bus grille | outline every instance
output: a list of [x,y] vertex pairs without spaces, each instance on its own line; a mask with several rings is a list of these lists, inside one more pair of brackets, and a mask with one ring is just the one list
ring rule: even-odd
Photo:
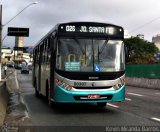
[[91,90],[89,89],[94,90],[100,89],[98,90],[103,89],[108,89],[112,87],[113,86],[107,86],[103,87],[73,87],[76,89],[86,89]]

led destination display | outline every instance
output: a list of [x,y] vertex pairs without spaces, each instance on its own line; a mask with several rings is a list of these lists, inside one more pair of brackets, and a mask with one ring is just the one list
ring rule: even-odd
[[90,33],[99,34],[114,35],[123,36],[123,28],[117,26],[111,25],[104,25],[104,27],[101,23],[101,25],[92,25],[86,24],[88,25],[80,24],[82,25],[78,24],[79,25],[73,24],[61,24],[63,25],[59,25],[59,32],[66,33]]

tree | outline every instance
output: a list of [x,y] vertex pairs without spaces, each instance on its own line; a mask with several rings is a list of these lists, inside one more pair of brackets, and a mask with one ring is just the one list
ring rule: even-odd
[[157,47],[154,45],[155,44],[141,39],[137,37],[133,37],[135,38],[126,39],[124,42],[127,48],[126,63],[129,64],[144,64],[153,63],[155,62],[154,55],[159,51]]

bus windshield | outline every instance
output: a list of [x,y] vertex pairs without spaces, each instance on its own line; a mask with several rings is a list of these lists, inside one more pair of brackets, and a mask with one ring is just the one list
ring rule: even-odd
[[80,39],[74,38],[76,39],[62,39],[62,38],[58,40],[57,50],[56,57],[56,69],[64,71],[75,72],[110,72],[123,71],[125,67],[124,52],[124,45],[122,40],[117,40],[97,39]]

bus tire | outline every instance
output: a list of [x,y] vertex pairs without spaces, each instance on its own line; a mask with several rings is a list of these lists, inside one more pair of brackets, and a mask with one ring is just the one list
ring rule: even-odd
[[35,89],[35,95],[38,99],[40,96],[39,91]]
[[97,103],[97,106],[100,107],[105,107],[106,105],[106,103],[104,102],[100,103]]
[[48,103],[49,107],[53,108],[55,105],[53,101],[49,100],[48,99]]
[[53,100],[52,102],[49,96],[50,94],[49,95],[49,90],[48,79],[46,82],[46,99],[48,103],[48,105],[52,108],[54,104]]
[[49,106],[52,108],[57,108],[59,105],[60,104],[54,101],[49,101]]

